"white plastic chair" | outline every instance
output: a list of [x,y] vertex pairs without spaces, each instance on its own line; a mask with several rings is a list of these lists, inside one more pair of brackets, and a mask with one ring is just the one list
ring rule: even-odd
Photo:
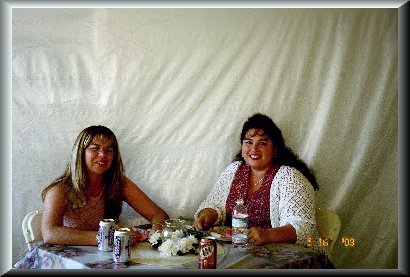
[[341,226],[341,222],[339,216],[334,212],[330,210],[323,208],[316,208],[316,219],[317,229],[321,238],[327,238],[328,240],[327,252],[330,255],[333,249],[334,245],[337,240],[340,230]]
[[41,225],[42,215],[42,210],[35,210],[28,213],[23,220],[22,225],[23,234],[27,245],[30,251],[33,247],[33,243],[35,242],[42,241]]

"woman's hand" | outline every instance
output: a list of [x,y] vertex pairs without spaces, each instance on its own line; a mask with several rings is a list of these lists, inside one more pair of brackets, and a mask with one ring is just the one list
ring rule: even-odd
[[271,242],[270,239],[270,233],[267,229],[260,227],[252,227],[249,229],[248,238],[249,243],[253,244],[254,245],[263,245]]
[[146,241],[147,240],[149,235],[149,231],[138,228],[134,226],[130,228],[130,245],[132,246],[136,244],[138,242]]
[[250,244],[257,245],[264,245],[270,243],[295,243],[297,239],[296,229],[289,223],[283,226],[272,228],[252,227],[249,229],[248,236],[248,240]]
[[198,231],[203,231],[208,229],[214,225],[218,218],[218,216],[217,212],[213,209],[209,208],[204,208],[199,214],[197,219],[195,220],[194,225],[194,229]]

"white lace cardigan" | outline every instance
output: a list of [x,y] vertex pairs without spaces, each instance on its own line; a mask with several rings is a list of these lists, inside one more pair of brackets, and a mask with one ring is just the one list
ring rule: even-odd
[[[272,182],[270,192],[270,218],[272,227],[277,227],[285,225],[289,223],[295,228],[297,236],[296,244],[306,245],[308,236],[317,237],[315,213],[314,192],[313,187],[303,174],[294,167],[286,166],[281,166],[277,172]],[[237,160],[229,165],[220,176],[208,196],[200,205],[197,211],[194,215],[196,219],[200,211],[205,208],[211,208],[217,211],[218,215],[217,221],[214,225],[223,225],[226,220],[226,202],[235,173],[242,162]]]

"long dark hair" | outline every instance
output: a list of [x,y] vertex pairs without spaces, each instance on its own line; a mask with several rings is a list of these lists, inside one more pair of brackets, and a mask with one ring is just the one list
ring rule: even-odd
[[[319,190],[319,186],[313,173],[309,168],[290,148],[285,145],[285,142],[281,131],[273,121],[271,118],[263,114],[257,113],[248,118],[248,119],[244,124],[241,132],[240,139],[241,145],[248,130],[253,129],[260,129],[264,131],[269,137],[277,148],[277,152],[273,158],[273,163],[295,167],[297,169],[307,178],[315,190]],[[234,158],[234,161],[244,161],[241,150],[240,149]]]

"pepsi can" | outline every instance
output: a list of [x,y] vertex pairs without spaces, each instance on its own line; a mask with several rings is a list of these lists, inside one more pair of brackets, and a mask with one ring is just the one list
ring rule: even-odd
[[112,251],[113,249],[114,236],[115,228],[115,224],[114,219],[102,219],[99,224],[98,234],[97,238],[98,246],[98,250],[105,251]]
[[130,229],[128,228],[120,228],[114,232],[114,242],[113,261],[116,263],[124,263],[129,261],[130,257]]

